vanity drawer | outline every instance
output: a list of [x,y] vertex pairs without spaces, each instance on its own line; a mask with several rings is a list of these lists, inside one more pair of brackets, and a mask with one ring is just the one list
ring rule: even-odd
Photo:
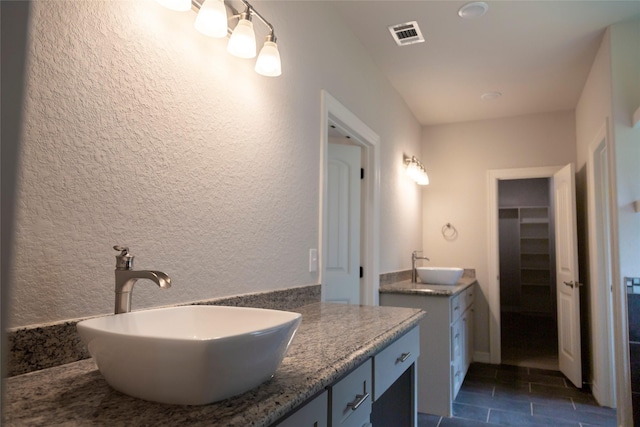
[[464,292],[458,294],[451,298],[451,323],[455,323],[456,320],[460,317],[464,310],[464,300],[463,296]]
[[277,425],[277,427],[328,427],[328,422],[327,421],[328,417],[327,413],[328,409],[328,394],[326,390],[320,395],[318,396],[298,410],[293,414]]
[[468,307],[472,305],[474,303],[475,299],[475,285],[472,285],[466,289],[466,306]]
[[419,327],[415,327],[379,353],[373,358],[374,374],[373,401],[377,400],[417,359],[420,353],[419,338]]
[[372,364],[371,359],[369,359],[329,389],[331,402],[330,401],[332,426],[349,427],[361,427],[369,423],[372,404],[371,394],[372,392]]

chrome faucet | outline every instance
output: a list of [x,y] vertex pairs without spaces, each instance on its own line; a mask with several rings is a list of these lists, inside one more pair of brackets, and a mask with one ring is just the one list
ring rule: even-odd
[[429,258],[425,257],[420,257],[417,255],[423,251],[413,251],[412,254],[412,283],[416,283],[417,281],[417,272],[415,264],[416,264],[416,260],[429,260]]
[[153,281],[161,288],[165,289],[171,287],[171,279],[164,272],[144,270],[138,271],[133,270],[133,260],[134,256],[130,254],[128,247],[114,246],[115,250],[120,251],[120,254],[116,256],[115,283],[115,314],[126,313],[131,312],[131,303],[133,286],[140,279],[148,279]]

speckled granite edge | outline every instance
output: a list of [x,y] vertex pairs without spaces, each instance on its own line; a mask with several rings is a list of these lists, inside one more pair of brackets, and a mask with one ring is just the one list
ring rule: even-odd
[[[22,328],[11,329],[6,332],[8,346],[7,359],[7,376],[14,376],[81,360],[91,357],[76,332],[76,324],[86,318],[79,318],[56,323],[40,325]],[[217,298],[209,300],[199,301],[190,304],[223,305],[289,310],[320,301],[321,285],[310,285],[279,290]]]
[[396,293],[422,295],[439,296],[452,296],[461,292],[473,284],[477,283],[476,278],[475,269],[464,269],[463,275],[456,286],[426,284],[424,283],[413,283],[409,280],[404,280],[379,286],[379,293]]

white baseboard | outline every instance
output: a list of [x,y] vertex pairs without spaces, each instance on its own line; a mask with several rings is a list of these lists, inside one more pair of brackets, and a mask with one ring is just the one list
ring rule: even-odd
[[485,363],[491,363],[491,359],[490,354],[489,352],[483,352],[475,351],[474,353],[473,360],[474,362]]

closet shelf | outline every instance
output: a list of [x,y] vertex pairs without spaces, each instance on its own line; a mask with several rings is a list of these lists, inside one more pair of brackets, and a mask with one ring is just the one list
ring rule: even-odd
[[546,218],[521,218],[520,224],[542,224],[549,223],[549,220]]

